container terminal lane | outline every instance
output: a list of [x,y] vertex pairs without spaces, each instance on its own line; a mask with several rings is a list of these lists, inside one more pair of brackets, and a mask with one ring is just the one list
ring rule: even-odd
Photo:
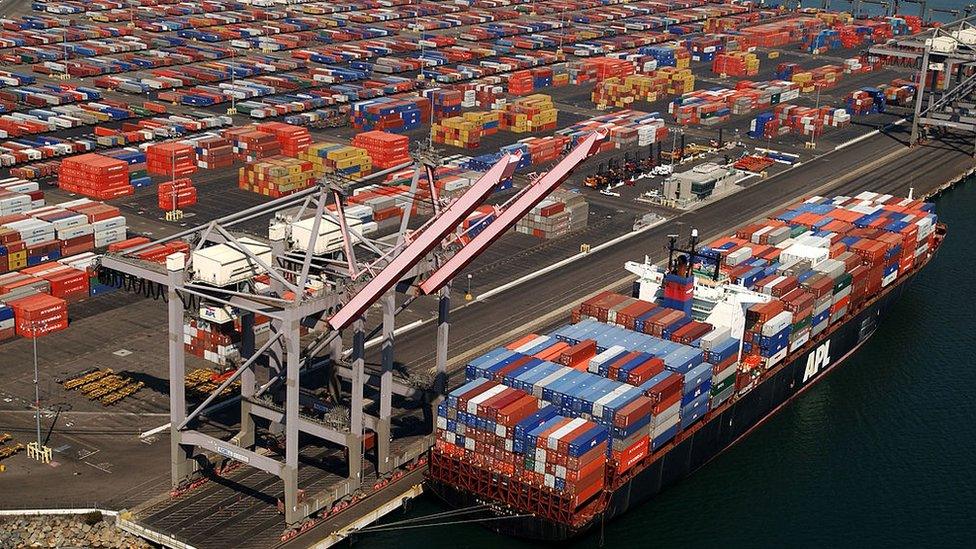
[[[239,547],[304,546],[324,539],[355,521],[388,512],[384,507],[402,495],[414,496],[424,473],[419,450],[429,444],[422,404],[402,401],[394,409],[392,454],[404,458],[404,466],[379,478],[370,457],[363,458],[362,489],[338,499],[321,518],[287,526],[278,508],[283,495],[279,478],[211,453],[215,465],[205,482],[181,486],[176,496],[171,494],[169,429],[156,429],[169,421],[165,304],[133,291],[121,291],[72,305],[70,329],[40,339],[43,419],[57,467],[32,463],[19,454],[2,479],[21,487],[4,502],[4,507],[96,507],[127,510],[126,527],[167,544],[181,542],[197,547]],[[563,186],[580,188],[591,206],[589,228],[542,244],[524,235],[508,234],[457,275],[451,291],[450,336],[446,367],[450,386],[456,382],[466,360],[509,336],[564,322],[573,303],[601,290],[625,288],[629,281],[620,266],[648,254],[655,262],[664,254],[658,245],[669,234],[695,228],[706,238],[763,215],[805,194],[852,195],[865,190],[899,195],[927,195],[959,179],[972,169],[973,139],[962,133],[926,140],[910,148],[911,124],[891,125],[910,111],[871,115],[845,128],[825,132],[812,152],[796,137],[748,144],[799,154],[803,161],[790,169],[774,166],[767,178],[746,180],[739,191],[688,211],[634,201],[640,188],[620,187],[616,197],[583,188],[582,182],[624,151],[598,154],[576,169]],[[114,201],[129,219],[130,232],[158,238],[267,201],[237,188],[236,172],[213,170],[193,176],[200,192],[199,206],[179,225],[162,221],[152,191]],[[26,338],[1,344],[9,379],[1,390],[0,428],[28,441],[33,433],[32,347]],[[410,327],[395,337],[395,362],[400,382],[436,367],[437,300],[421,297],[398,317],[398,325]],[[145,383],[147,388],[111,409],[96,407],[55,382],[92,367],[124,372]],[[306,498],[342,485],[348,472],[342,447],[305,437],[301,444],[298,484]],[[803,95],[796,103],[809,106],[832,99],[837,107],[853,89],[895,78],[912,78],[913,71],[900,66],[876,73],[850,75],[818,99]],[[501,291],[493,290],[579,252],[581,243],[593,246],[630,232],[635,218],[649,211],[663,216],[668,221]],[[600,114],[589,100],[588,86],[551,89],[563,126]],[[231,398],[224,407],[200,416],[196,430],[224,441],[238,432],[240,404]],[[280,429],[260,427],[259,436],[268,457],[284,460]],[[790,50],[782,56],[811,68],[846,57],[842,51],[814,57]],[[684,131],[686,141],[704,143],[717,139],[717,127],[687,127]],[[741,115],[720,126],[727,140],[744,133],[752,115]],[[325,394],[324,377],[311,372],[301,380],[311,399]],[[481,149],[489,153],[519,137],[500,133],[482,141]],[[366,349],[367,373],[378,373],[383,360],[378,344]],[[705,62],[694,67],[706,86],[735,82],[709,73]],[[353,130],[313,131],[315,139],[350,138]],[[377,326],[382,312],[376,306],[367,317],[367,333]],[[641,110],[666,112],[668,99],[640,106]],[[267,238],[266,222],[246,227],[243,231]],[[69,195],[53,188],[47,192],[52,202],[68,201]],[[833,150],[887,123],[881,133]],[[768,78],[777,62],[764,60],[763,72],[756,79]],[[469,151],[445,146],[441,154],[461,154]],[[189,397],[191,411],[207,395]],[[473,301],[465,301],[469,273]],[[410,135],[420,140],[427,132],[419,129]],[[347,332],[343,347],[354,344]],[[706,160],[721,161],[721,151]],[[187,365],[203,363],[190,357]]]

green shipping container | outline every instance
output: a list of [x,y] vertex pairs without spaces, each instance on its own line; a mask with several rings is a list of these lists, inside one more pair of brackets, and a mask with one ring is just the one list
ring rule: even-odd
[[834,283],[833,292],[834,294],[838,293],[842,291],[847,287],[851,285],[853,279],[851,274],[846,272],[838,278]]
[[736,375],[730,375],[725,379],[719,382],[711,387],[710,393],[713,397],[721,393],[721,392],[734,385],[736,377]]

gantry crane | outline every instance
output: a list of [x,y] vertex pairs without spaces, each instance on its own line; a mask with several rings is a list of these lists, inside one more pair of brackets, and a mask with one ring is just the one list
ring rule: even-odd
[[[394,239],[370,239],[346,222],[345,195],[351,187],[412,165],[404,164],[353,182],[334,175],[324,177],[315,187],[213,221],[149,244],[102,256],[101,267],[164,286],[168,300],[168,343],[170,392],[172,484],[176,487],[201,470],[201,450],[254,467],[281,478],[284,488],[283,509],[287,523],[294,524],[360,489],[363,482],[364,438],[366,429],[375,433],[374,455],[379,476],[419,457],[432,443],[429,435],[393,451],[390,443],[393,394],[434,408],[446,389],[451,279],[570,175],[579,164],[596,152],[603,135],[594,133],[582,140],[549,171],[536,178],[496,211],[496,219],[462,247],[456,231],[466,217],[485,201],[499,183],[513,174],[520,156],[506,154],[461,195],[451,202],[439,199],[435,184],[437,154],[427,147],[415,153],[409,197],[415,201],[423,178],[434,216],[414,230],[408,229],[411,207],[407,207]],[[242,334],[242,363],[202,402],[187,413],[183,332],[186,296],[239,311]],[[393,377],[395,319],[417,296],[438,294],[436,352],[430,387],[419,387]],[[305,496],[298,483],[300,437],[303,433],[343,448],[349,475],[318,493]],[[240,255],[250,277],[231,286],[216,286],[198,281],[194,267],[196,252],[220,245]],[[239,380],[241,425],[236,435],[226,440],[198,430],[202,415],[215,398]],[[334,412],[326,422],[299,413],[312,396],[302,390],[303,374],[317,369],[329,371]],[[380,304],[381,362],[378,372],[366,371],[367,312]],[[190,241],[192,253],[170,255],[164,267],[137,259],[139,250],[175,239]],[[283,427],[283,461],[257,447],[256,418]],[[255,251],[239,230],[243,223],[270,216],[268,237],[258,243],[270,246],[270,256]],[[338,253],[317,253],[317,238],[323,223],[338,225],[342,240]],[[270,329],[263,343],[254,330],[254,315],[270,317]],[[301,218],[311,212],[311,230],[299,238],[289,220]],[[367,389],[376,395],[369,407],[363,397]],[[398,308],[396,293],[410,293]],[[302,344],[302,326],[312,329]],[[255,282],[256,277],[267,277],[265,284]]]

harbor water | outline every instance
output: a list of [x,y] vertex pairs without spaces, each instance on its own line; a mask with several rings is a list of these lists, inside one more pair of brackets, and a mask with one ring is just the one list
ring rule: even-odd
[[[976,180],[970,180],[936,199],[939,217],[950,229],[939,255],[917,277],[871,339],[847,361],[732,448],[664,494],[568,545],[579,547],[695,547],[759,547],[970,546],[976,506],[971,494],[976,493],[976,428],[973,389],[976,385],[976,316],[976,249],[971,238],[976,232]],[[437,527],[406,528],[359,535],[353,543],[359,548],[528,547],[526,543],[496,535],[462,517],[443,519]],[[387,523],[448,510],[427,496],[413,502],[406,513],[393,513]]]

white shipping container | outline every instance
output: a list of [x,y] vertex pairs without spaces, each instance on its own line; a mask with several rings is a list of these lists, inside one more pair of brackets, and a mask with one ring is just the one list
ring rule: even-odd
[[680,414],[674,414],[671,418],[655,426],[651,434],[652,439],[657,437],[663,434],[670,429],[679,423],[680,419]]
[[752,255],[752,248],[748,246],[744,246],[731,252],[725,256],[725,263],[730,266],[735,266],[749,259]]
[[782,311],[765,322],[762,327],[761,333],[765,336],[773,336],[779,333],[791,324],[793,317],[792,312],[788,311]]
[[726,327],[716,327],[711,331],[704,335],[700,340],[700,348],[705,351],[710,351],[714,344],[722,342],[730,337],[730,329]]
[[781,252],[779,262],[783,264],[805,260],[810,261],[811,266],[815,267],[829,257],[829,249],[820,247],[816,247],[797,243],[798,244],[792,244]]
[[116,217],[94,222],[92,224],[96,233],[101,232],[120,227],[125,228],[126,226],[126,218],[123,216],[116,216]]
[[89,224],[83,224],[85,225],[74,226],[63,229],[58,229],[56,232],[57,238],[61,240],[67,240],[93,234],[93,227]]

